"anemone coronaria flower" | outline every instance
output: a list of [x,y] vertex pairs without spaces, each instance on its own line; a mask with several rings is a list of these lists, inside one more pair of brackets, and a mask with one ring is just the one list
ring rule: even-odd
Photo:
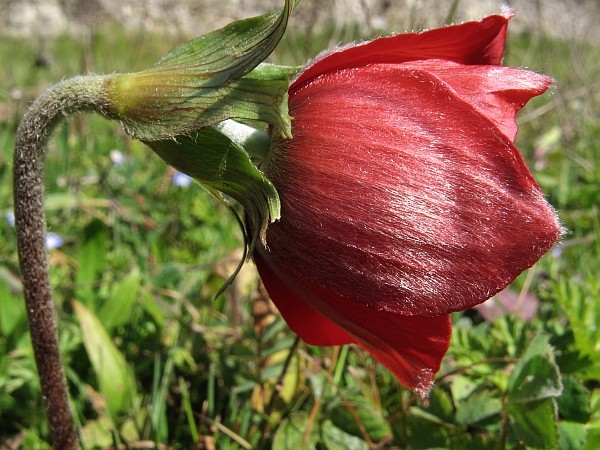
[[277,188],[282,202],[281,220],[269,226],[265,245],[258,248],[254,258],[267,290],[290,327],[307,343],[317,345],[357,344],[367,350],[403,384],[425,397],[450,343],[451,328],[450,313],[475,306],[497,293],[540,258],[561,236],[561,226],[513,142],[517,130],[515,114],[529,99],[545,92],[553,80],[533,72],[500,66],[509,18],[496,14],[482,20],[418,33],[402,34],[339,48],[319,57],[293,80],[288,92],[293,136],[292,140],[276,139],[262,169]]

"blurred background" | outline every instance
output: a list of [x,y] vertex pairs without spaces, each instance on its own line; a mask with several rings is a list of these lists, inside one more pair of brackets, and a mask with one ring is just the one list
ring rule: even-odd
[[[78,116],[57,128],[46,161],[48,247],[64,360],[80,435],[87,448],[130,448],[305,449],[450,448],[463,449],[534,448],[592,450],[600,448],[600,113],[600,3],[595,0],[516,0],[507,2],[517,15],[510,22],[505,64],[551,75],[556,81],[548,93],[530,102],[520,114],[517,144],[537,180],[568,231],[563,241],[485,307],[453,315],[454,331],[451,346],[428,402],[399,387],[391,375],[357,347],[316,348],[298,342],[265,296],[252,265],[248,263],[232,288],[215,300],[213,296],[238,264],[242,242],[238,224],[227,208],[186,177],[168,167],[139,142],[129,139],[118,125],[95,116]],[[148,67],[177,44],[230,22],[281,7],[282,1],[220,0],[0,0],[0,450],[48,448],[48,431],[23,308],[12,208],[11,162],[16,128],[27,106],[47,88],[66,77],[88,72],[103,73],[134,71]],[[291,17],[288,31],[269,61],[299,66],[330,46],[394,32],[411,31],[479,18],[502,10],[502,3],[488,0],[303,0]]]
[[[437,26],[441,23],[457,22],[476,19],[488,14],[499,12],[504,5],[512,8],[519,14],[513,25],[514,31],[537,30],[558,37],[584,37],[588,39],[598,39],[600,32],[597,22],[600,17],[600,4],[594,0],[514,0],[505,2],[494,0],[328,0],[304,0],[294,16],[292,27],[299,27],[331,25],[344,26],[355,23],[374,29],[395,30],[399,32]],[[118,22],[130,32],[141,30],[168,34],[199,35],[237,19],[259,14],[278,7],[281,2],[277,0],[228,0],[54,0],[0,0],[0,33],[21,37],[28,37],[56,35],[64,32],[81,33],[109,22]]]

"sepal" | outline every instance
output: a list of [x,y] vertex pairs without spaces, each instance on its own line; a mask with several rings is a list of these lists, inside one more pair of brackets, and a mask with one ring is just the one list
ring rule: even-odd
[[282,10],[232,23],[221,29],[186,42],[165,55],[153,68],[136,73],[116,74],[109,78],[105,86],[108,101],[107,110],[108,115],[120,121],[131,136],[141,140],[158,140],[189,133],[200,128],[228,119],[253,120],[264,121],[279,129],[287,136],[291,135],[287,104],[288,75],[279,71],[258,71],[256,75],[249,75],[273,50],[284,33],[294,2],[287,0]]
[[280,200],[276,189],[270,181],[252,162],[245,150],[237,143],[214,127],[205,127],[190,135],[178,136],[172,139],[144,141],[149,147],[171,166],[193,178],[219,199],[227,203],[227,196],[233,198],[244,207],[249,222],[244,233],[248,239],[249,255],[253,251],[259,238],[262,244],[266,245],[265,235],[268,224],[280,218]]

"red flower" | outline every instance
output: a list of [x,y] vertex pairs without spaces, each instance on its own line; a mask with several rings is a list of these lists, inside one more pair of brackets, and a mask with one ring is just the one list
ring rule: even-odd
[[552,80],[531,72],[500,66],[508,21],[507,17],[491,16],[483,20],[414,34],[404,34],[342,48],[319,58],[298,76],[288,91],[294,138],[276,141],[263,170],[278,189],[282,203],[282,219],[267,229],[267,246],[257,250],[255,260],[267,290],[291,328],[309,344],[324,345],[355,343],[367,350],[405,385],[425,397],[449,344],[451,330],[450,313],[472,307],[500,291],[545,253],[561,236],[561,226],[514,145],[516,112],[531,98],[545,92]]

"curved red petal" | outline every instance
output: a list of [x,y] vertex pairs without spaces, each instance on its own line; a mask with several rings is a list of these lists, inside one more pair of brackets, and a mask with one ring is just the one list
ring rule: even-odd
[[[451,331],[451,322],[449,316],[434,317],[404,316],[374,309],[343,297],[325,288],[295,279],[275,268],[270,268],[259,253],[256,257],[257,267],[269,294],[290,326],[295,331],[309,344],[327,345],[331,344],[332,328],[340,326],[354,337],[347,336],[350,340],[336,343],[356,343],[365,349],[377,360],[391,371],[401,384],[426,397],[433,382],[434,377],[449,346]],[[323,328],[324,320],[330,322]],[[319,332],[324,332],[324,336],[319,336]]]
[[364,43],[343,47],[318,57],[309,67],[302,72],[292,85],[291,89],[321,75],[349,68],[361,67],[372,64],[398,64],[410,61],[426,59],[443,59],[465,64],[488,65],[499,65],[503,55],[508,23],[508,18],[500,15],[494,15],[477,22],[471,22],[434,29],[420,33],[406,33],[374,40]]
[[291,92],[289,108],[294,119],[294,139],[277,144],[264,171],[278,189],[282,202],[282,219],[268,228],[267,241],[271,251],[263,253],[270,266],[279,268],[291,277],[321,286],[375,310],[412,315],[438,316],[479,304],[509,284],[518,274],[535,263],[561,235],[561,226],[512,142],[494,122],[437,77],[418,68],[387,65],[374,65],[355,70],[347,70],[325,75]]
[[344,330],[309,305],[283,282],[263,261],[259,254],[255,254],[255,262],[262,281],[270,297],[273,301],[291,329],[303,339],[308,344],[321,346],[340,345],[355,343],[354,339]]
[[408,66],[423,70],[435,76],[452,88],[459,97],[489,119],[512,141],[517,133],[516,114],[530,99],[545,92],[553,82],[551,78],[528,71],[499,66],[467,66],[443,60],[425,60],[410,62]]

